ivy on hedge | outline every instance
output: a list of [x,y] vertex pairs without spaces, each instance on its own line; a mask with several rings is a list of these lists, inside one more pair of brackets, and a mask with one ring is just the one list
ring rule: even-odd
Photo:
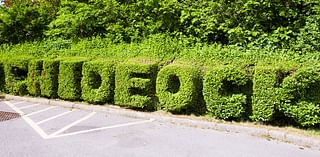
[[6,60],[4,71],[5,73],[5,90],[11,93],[18,95],[24,95],[28,94],[27,86],[28,66],[29,59],[9,59],[11,60]]
[[246,113],[249,109],[247,104],[248,104],[247,100],[250,93],[250,91],[246,91],[248,88],[250,79],[249,78],[245,71],[237,67],[229,66],[224,66],[220,67],[216,67],[209,70],[206,74],[204,78],[204,98],[206,102],[208,113],[216,117],[224,119],[238,119],[244,117]]
[[149,64],[150,63],[144,63],[130,62],[126,63],[118,64],[116,68],[115,77],[115,104],[122,105],[134,108],[149,109],[154,109],[156,104],[155,89],[155,85],[157,74],[158,69],[158,65],[153,63]]
[[113,101],[114,91],[114,70],[113,63],[109,61],[90,61],[92,62],[87,62],[83,64],[82,75],[83,75],[81,83],[82,89],[82,99],[89,102],[96,103],[100,103],[111,102]]
[[199,69],[193,66],[185,65],[168,65],[161,69],[158,74],[156,85],[156,94],[159,99],[159,107],[171,112],[182,112],[180,111],[192,112],[199,111],[201,103],[200,96],[202,89],[202,85],[200,71]]
[[320,95],[319,91],[320,87],[320,65],[315,66],[307,67],[300,68],[291,76],[285,78],[277,95],[281,96],[280,101],[281,99],[280,110],[286,115],[293,118],[297,123],[303,126],[312,126],[320,124]]
[[82,68],[82,64],[84,63],[84,59],[65,59],[60,62],[58,84],[59,82],[58,89],[58,96],[61,98],[68,100],[79,100],[81,97],[81,88]]

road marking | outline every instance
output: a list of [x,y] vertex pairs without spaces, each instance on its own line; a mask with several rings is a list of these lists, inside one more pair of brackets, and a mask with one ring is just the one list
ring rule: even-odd
[[21,115],[21,116],[35,131],[44,139],[48,139],[48,135],[36,124],[28,117],[26,116],[24,116],[24,112],[23,112],[13,104],[7,101],[5,101],[6,104],[14,110]]
[[16,103],[10,103],[14,105],[15,105],[23,103],[25,103],[25,101],[21,101]]
[[24,116],[28,116],[26,117],[30,116],[41,113],[42,112],[44,112],[51,109],[56,108],[58,107],[56,106],[51,106],[53,107],[44,108],[46,109],[36,111],[28,114]]
[[33,104],[31,105],[30,105],[18,108],[21,109],[19,110],[30,108],[41,105],[39,104]]
[[95,112],[93,112],[84,117],[70,124],[55,132],[49,135],[49,137],[52,137],[57,135],[63,132],[77,124],[91,117],[95,114],[97,113]]
[[156,119],[154,119],[150,118],[152,119],[140,121],[127,123],[114,125],[110,126],[103,127],[92,129],[79,131],[70,133],[62,134],[54,136],[50,135],[49,138],[49,139],[61,137],[76,135],[86,133],[98,131],[105,130],[109,129],[122,127],[135,125],[147,123],[153,122]]
[[73,111],[67,111],[65,112],[64,112],[60,114],[53,116],[43,120],[36,123],[38,125],[46,122],[60,117],[70,113]]

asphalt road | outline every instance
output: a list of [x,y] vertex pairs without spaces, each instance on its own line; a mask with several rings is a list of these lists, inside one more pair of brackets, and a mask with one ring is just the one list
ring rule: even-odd
[[221,132],[213,130],[203,129],[184,126],[180,126],[169,123],[160,122],[155,119],[134,118],[116,114],[93,112],[47,105],[16,101],[0,101],[0,111],[20,113],[21,117],[16,118],[0,122],[0,151],[1,157],[85,157],[89,156],[98,157],[117,157],[121,156],[130,157],[138,156],[157,157],[173,156],[178,157],[200,157],[204,156],[227,157],[320,157],[320,151],[315,150],[273,140],[235,133]]

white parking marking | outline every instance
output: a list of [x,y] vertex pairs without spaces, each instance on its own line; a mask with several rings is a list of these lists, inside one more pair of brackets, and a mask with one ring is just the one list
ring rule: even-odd
[[36,124],[28,117],[26,116],[24,116],[24,114],[21,110],[11,103],[7,101],[5,101],[6,104],[22,116],[22,117],[36,132],[44,139],[48,139],[48,135]]
[[41,105],[39,104],[34,104],[30,105],[18,108],[20,109],[20,110],[34,107]]
[[84,117],[70,124],[55,132],[48,136],[52,137],[57,135],[63,132],[77,124],[91,117],[95,114],[97,113],[95,112],[93,112]]
[[121,124],[119,124],[111,126],[102,127],[93,129],[85,130],[69,133],[57,135],[55,136],[51,136],[50,134],[49,138],[52,139],[50,138],[55,138],[69,136],[80,134],[92,132],[104,130],[109,129],[122,127],[135,125],[147,123],[152,122],[155,120],[153,119],[148,119],[150,120],[145,120],[141,121],[133,122]]
[[62,113],[48,118],[38,122],[35,124],[39,124],[38,125],[46,122],[60,117],[68,114],[72,112],[73,111],[67,111]]
[[33,112],[26,115],[24,116],[28,116],[26,117],[30,116],[41,113],[54,108],[57,108],[57,106],[53,106],[51,107],[45,108],[45,109]]
[[85,120],[90,118],[91,117],[97,113],[93,112],[82,118],[68,125],[49,135],[37,125],[51,120],[52,120],[67,114],[71,113],[73,111],[68,111],[52,117],[43,120],[36,123],[31,119],[27,116],[29,116],[43,112],[56,107],[58,106],[54,106],[50,107],[25,115],[26,114],[22,111],[12,103],[8,101],[4,102],[15,111],[20,114],[22,118],[44,139],[50,139],[54,138],[70,136],[75,135],[92,132],[121,127],[129,126],[141,124],[152,122],[155,120],[153,119],[145,120],[141,121],[119,124],[97,128],[85,130],[78,131],[69,133],[61,134],[62,133],[72,127]]
[[16,103],[10,103],[14,105],[25,103],[25,101],[21,101]]

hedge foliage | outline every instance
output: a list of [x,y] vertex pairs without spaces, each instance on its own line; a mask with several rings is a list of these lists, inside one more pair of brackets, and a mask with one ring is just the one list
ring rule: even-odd
[[318,91],[320,87],[320,64],[299,65],[295,64],[261,65],[254,66],[242,65],[220,65],[205,67],[187,64],[183,62],[157,62],[139,59],[116,61],[97,59],[92,61],[88,59],[78,57],[53,59],[47,58],[40,59],[30,58],[18,58],[2,58],[0,66],[0,77],[2,91],[8,93],[16,95],[24,95],[39,96],[77,101],[83,100],[88,102],[100,104],[111,103],[141,110],[164,110],[174,113],[204,113],[224,120],[251,120],[260,122],[296,124],[305,127],[318,127],[320,123],[320,95]]
[[27,82],[28,72],[28,67],[29,59],[24,59],[16,58],[18,59],[14,59],[6,60],[4,64],[5,64],[4,70],[5,74],[5,90],[11,93],[18,95],[24,95],[28,94],[27,86],[28,80]]
[[79,100],[81,97],[81,87],[82,69],[82,65],[84,61],[84,59],[65,59],[60,62],[59,71],[59,75],[58,96],[61,98],[68,100]]
[[155,90],[156,78],[158,69],[158,65],[155,63],[147,63],[131,62],[126,63],[121,63],[117,65],[115,75],[115,104],[122,105],[134,108],[139,108],[151,110],[155,108],[156,103]]
[[235,119],[244,118],[248,113],[249,107],[248,103],[248,98],[250,98],[250,91],[248,87],[250,84],[250,79],[244,70],[237,67],[229,66],[223,66],[221,67],[215,67],[210,69],[205,76],[204,81],[204,98],[206,102],[207,109],[209,113],[216,117],[224,119]]
[[280,76],[281,72],[280,68],[269,66],[259,66],[255,68],[255,72],[253,80],[253,88],[252,109],[252,114],[251,119],[255,120],[256,121],[270,121],[272,120],[275,113],[276,107],[279,106],[280,101],[278,97],[277,96],[277,86],[279,86]]
[[281,85],[281,88],[278,94],[281,96],[280,101],[281,99],[280,110],[288,116],[293,118],[297,123],[303,126],[311,126],[320,124],[320,95],[319,91],[320,85],[320,65],[305,67],[299,69],[289,77],[286,77]]
[[163,67],[159,72],[157,77],[156,88],[156,95],[159,99],[159,107],[165,110],[172,112],[179,113],[183,111],[186,112],[198,112],[201,108],[201,102],[200,98],[202,87],[201,74],[199,69],[193,66],[185,65],[173,64]]
[[47,97],[51,98],[55,98],[58,97],[58,89],[59,85],[58,81],[60,62],[60,60],[52,59],[46,59],[44,60],[43,61],[43,68],[41,76],[40,87],[41,91],[41,95]]
[[86,62],[83,64],[82,75],[81,88],[82,86],[82,99],[89,102],[94,103],[104,103],[108,102],[112,103],[113,102],[114,90],[115,86],[114,79],[114,66],[112,62],[110,61],[92,61],[90,62]]

